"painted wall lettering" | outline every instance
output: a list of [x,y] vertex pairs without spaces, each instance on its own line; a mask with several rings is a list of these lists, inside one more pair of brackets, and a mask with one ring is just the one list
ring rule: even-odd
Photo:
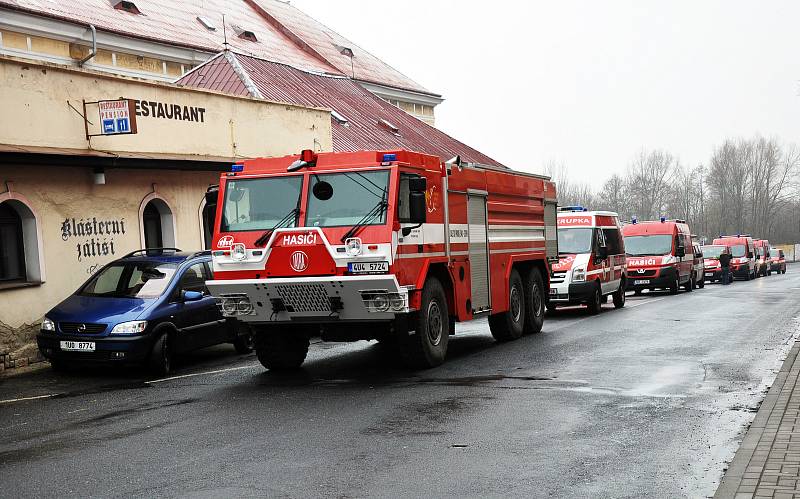
[[61,237],[64,242],[73,239],[78,239],[75,243],[78,263],[85,259],[89,258],[115,255],[116,251],[114,243],[114,236],[126,234],[125,218],[113,219],[103,219],[99,220],[95,217],[87,218],[67,218],[62,222]]
[[188,106],[177,104],[152,101],[135,100],[135,111],[137,116],[147,117],[204,123],[204,114],[206,109],[202,107],[192,106]]

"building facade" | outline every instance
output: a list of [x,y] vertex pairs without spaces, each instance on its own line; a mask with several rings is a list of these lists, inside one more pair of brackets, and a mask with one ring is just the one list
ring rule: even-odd
[[[188,251],[207,248],[212,224],[203,196],[209,186],[218,183],[219,173],[241,158],[293,154],[303,149],[332,150],[330,111],[236,96],[14,58],[0,57],[0,109],[5,110],[0,125],[0,366],[13,367],[39,359],[32,341],[45,312],[72,292],[102,265],[142,247],[178,247]],[[100,133],[98,100],[122,98],[132,100],[139,133],[115,136],[86,136]]]

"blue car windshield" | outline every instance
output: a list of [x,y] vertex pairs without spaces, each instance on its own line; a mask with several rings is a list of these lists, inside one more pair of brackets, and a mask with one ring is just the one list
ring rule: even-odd
[[164,292],[177,269],[177,264],[143,261],[145,262],[116,262],[105,267],[95,275],[79,290],[78,295],[83,296],[106,297],[156,298]]

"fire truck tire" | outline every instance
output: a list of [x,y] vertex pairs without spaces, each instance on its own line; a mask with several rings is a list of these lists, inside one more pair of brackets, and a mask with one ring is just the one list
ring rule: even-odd
[[255,343],[257,358],[264,367],[272,371],[287,370],[299,368],[305,360],[309,346],[309,336],[295,332],[269,332],[260,332],[256,334]]
[[601,293],[601,289],[598,283],[592,296],[587,302],[587,307],[589,314],[594,315],[599,314],[601,310],[602,306]]
[[416,316],[416,322],[413,334],[403,335],[400,352],[405,364],[412,368],[423,369],[440,365],[445,361],[448,345],[450,328],[449,323],[448,306],[444,290],[439,280],[432,277],[427,280],[422,290],[421,307]]
[[490,330],[493,336],[497,341],[502,342],[514,340],[519,338],[523,335],[525,323],[525,295],[522,281],[516,269],[512,269],[509,281],[509,306],[507,311],[499,314],[490,315],[488,319]]
[[542,276],[540,272],[537,268],[532,268],[528,273],[524,282],[525,314],[523,334],[535,334],[541,332],[544,323],[545,307],[551,311],[555,311],[556,307],[555,303],[547,301]]
[[697,282],[697,287],[701,289],[703,289],[705,285],[705,276],[704,278],[698,281]]
[[625,289],[625,285],[624,281],[623,281],[617,291],[612,294],[614,307],[618,309],[624,307],[626,299]]

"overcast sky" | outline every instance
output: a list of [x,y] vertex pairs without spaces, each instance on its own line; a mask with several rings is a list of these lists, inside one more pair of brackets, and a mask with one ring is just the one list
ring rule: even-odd
[[401,2],[354,0],[292,0],[295,5],[433,91],[441,93],[447,100],[436,109],[437,127],[511,167],[539,172],[547,162],[564,163],[574,179],[600,182],[614,172],[621,172],[641,149],[665,148],[689,165],[707,163],[714,146],[731,136],[773,135],[785,142],[797,142],[800,122],[800,2],[692,1],[563,1],[554,2],[405,0]]

